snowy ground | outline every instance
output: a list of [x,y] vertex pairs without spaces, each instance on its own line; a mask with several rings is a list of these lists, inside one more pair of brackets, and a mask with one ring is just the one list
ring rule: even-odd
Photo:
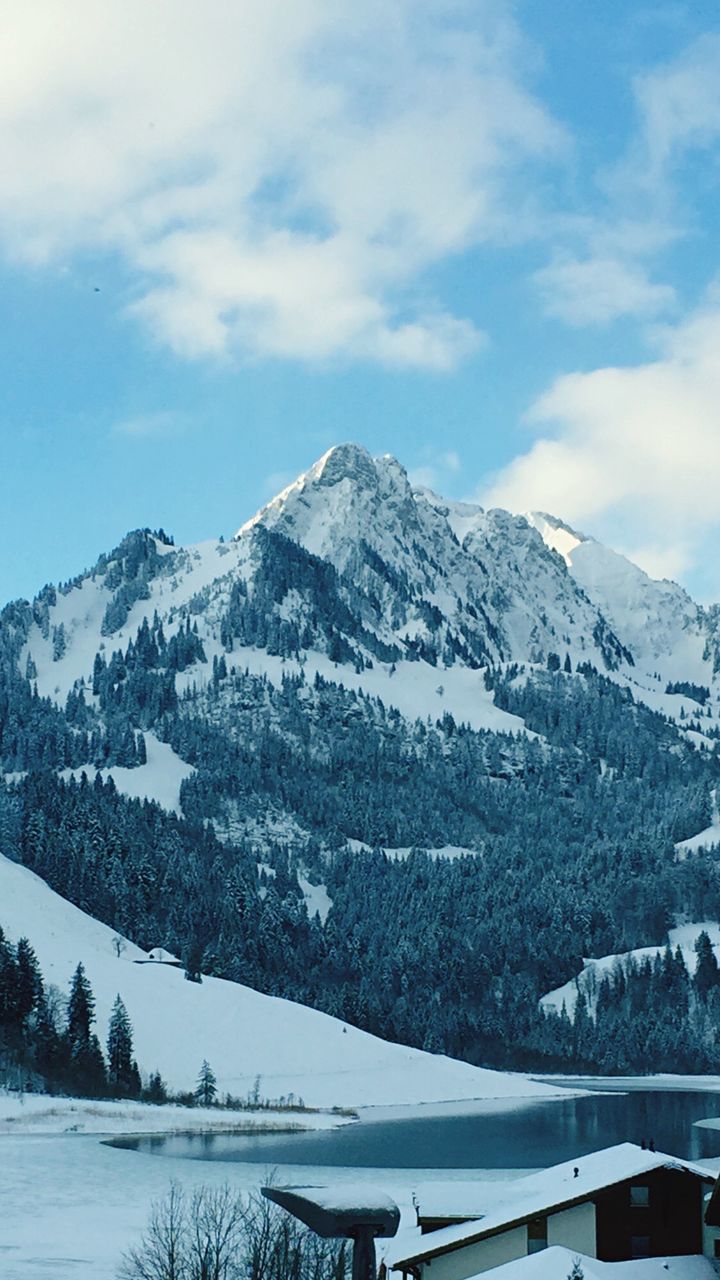
[[132,799],[155,800],[168,811],[180,813],[180,787],[182,782],[194,772],[194,768],[182,760],[168,744],[162,742],[150,731],[144,734],[147,760],[145,765],[132,768],[116,766],[96,771],[89,767],[62,770],[60,776],[66,778],[73,776],[78,780],[84,771],[92,779],[98,771],[104,781],[111,777],[118,791]]
[[711,792],[711,825],[688,839],[677,843],[675,847],[681,859],[693,853],[697,853],[701,849],[708,849],[720,843],[720,809],[718,805],[718,792],[714,788]]
[[[136,1242],[146,1223],[150,1202],[166,1193],[173,1178],[189,1189],[200,1184],[218,1185],[226,1182],[238,1190],[253,1190],[264,1182],[361,1185],[392,1196],[401,1207],[405,1224],[413,1222],[412,1189],[420,1179],[467,1178],[467,1170],[452,1171],[336,1168],[326,1169],[290,1165],[270,1170],[256,1164],[189,1161],[177,1158],[147,1155],[103,1145],[97,1137],[72,1134],[55,1136],[0,1136],[0,1277],[7,1280],[114,1280],[123,1249]],[[518,1176],[519,1170],[477,1172],[490,1180]]]
[[[536,1078],[559,1085],[572,1086],[581,1090],[587,1088],[593,1091],[626,1092],[635,1090],[720,1092],[720,1075],[688,1075],[669,1073],[660,1073],[637,1076],[565,1076],[553,1074],[543,1074]],[[715,1123],[703,1121],[694,1122],[705,1127],[715,1127]],[[703,1159],[703,1163],[715,1166],[714,1160]]]
[[243,1110],[144,1104],[125,1101],[95,1100],[0,1092],[0,1135],[83,1133],[99,1134],[216,1132],[303,1129],[326,1129],[351,1122],[353,1116],[325,1111],[300,1111],[267,1109]]

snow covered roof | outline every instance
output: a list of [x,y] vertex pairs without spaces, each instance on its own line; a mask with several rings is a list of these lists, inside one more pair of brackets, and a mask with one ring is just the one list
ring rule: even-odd
[[329,1187],[301,1185],[280,1187],[268,1186],[262,1188],[262,1194],[288,1211],[323,1238],[355,1237],[359,1227],[371,1227],[373,1236],[392,1237],[396,1234],[401,1213],[395,1202],[385,1195],[363,1187],[350,1185]]
[[[446,1227],[424,1236],[425,1244],[412,1253],[392,1258],[389,1264],[397,1269],[404,1264],[413,1264],[456,1249],[524,1222],[538,1215],[573,1205],[608,1187],[662,1168],[684,1170],[711,1183],[715,1182],[715,1175],[708,1168],[659,1152],[651,1152],[631,1143],[624,1143],[556,1165],[546,1170],[500,1185],[464,1183],[459,1187],[457,1203],[467,1207],[472,1201],[479,1214],[475,1220]],[[450,1203],[451,1190],[445,1203]],[[480,1205],[480,1194],[485,1202]]]
[[493,1269],[493,1280],[566,1280],[571,1271],[574,1260],[578,1257],[585,1280],[713,1280],[716,1274],[710,1260],[699,1255],[646,1258],[620,1262],[602,1262],[559,1246],[553,1246],[538,1253],[521,1258]]

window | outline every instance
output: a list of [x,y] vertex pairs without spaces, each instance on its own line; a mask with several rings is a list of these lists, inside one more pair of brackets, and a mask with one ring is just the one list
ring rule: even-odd
[[630,1252],[632,1258],[644,1258],[650,1256],[650,1246],[651,1244],[649,1236],[641,1236],[631,1236],[630,1241]]
[[637,1184],[630,1187],[630,1206],[647,1208],[649,1205],[649,1187]]
[[547,1219],[543,1217],[534,1219],[529,1222],[527,1227],[528,1237],[528,1254],[536,1253],[547,1248]]

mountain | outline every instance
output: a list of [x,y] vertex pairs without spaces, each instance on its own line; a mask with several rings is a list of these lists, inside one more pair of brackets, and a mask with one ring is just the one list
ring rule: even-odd
[[631,658],[604,618],[524,519],[502,511],[487,512],[470,504],[445,502],[426,489],[412,489],[404,469],[391,456],[374,460],[356,445],[334,448],[238,531],[239,541],[260,527],[283,535],[330,564],[361,591],[371,626],[403,657],[415,655],[449,664],[457,660],[472,667],[508,661],[544,661],[548,652],[563,647],[612,668]]
[[713,851],[682,859],[675,849],[712,825],[718,770],[717,611],[698,607],[675,584],[653,581],[627,560],[548,515],[515,516],[414,489],[398,461],[346,444],[333,449],[225,541],[178,548],[163,531],[136,530],[79,577],[6,607],[0,619],[0,853],[33,869],[66,898],[145,948],[162,944],[202,971],[309,1004],[387,1038],[502,1066],[568,1061],[576,1049],[537,1013],[537,998],[578,972],[584,956],[618,954],[661,941],[678,918],[720,917],[720,885]]
[[559,520],[544,513],[527,514],[527,522],[539,532],[547,546],[561,555],[574,579],[622,637],[633,657],[636,666],[646,672],[657,669],[671,677],[710,681],[715,674],[711,657],[713,630],[711,615],[697,606],[680,586],[668,580],[655,581],[625,557],[573,529]]

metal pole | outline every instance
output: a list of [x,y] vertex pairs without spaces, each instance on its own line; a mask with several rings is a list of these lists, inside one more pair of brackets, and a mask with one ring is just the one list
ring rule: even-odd
[[353,1234],[352,1280],[376,1280],[376,1261],[375,1236],[372,1227],[358,1227]]

